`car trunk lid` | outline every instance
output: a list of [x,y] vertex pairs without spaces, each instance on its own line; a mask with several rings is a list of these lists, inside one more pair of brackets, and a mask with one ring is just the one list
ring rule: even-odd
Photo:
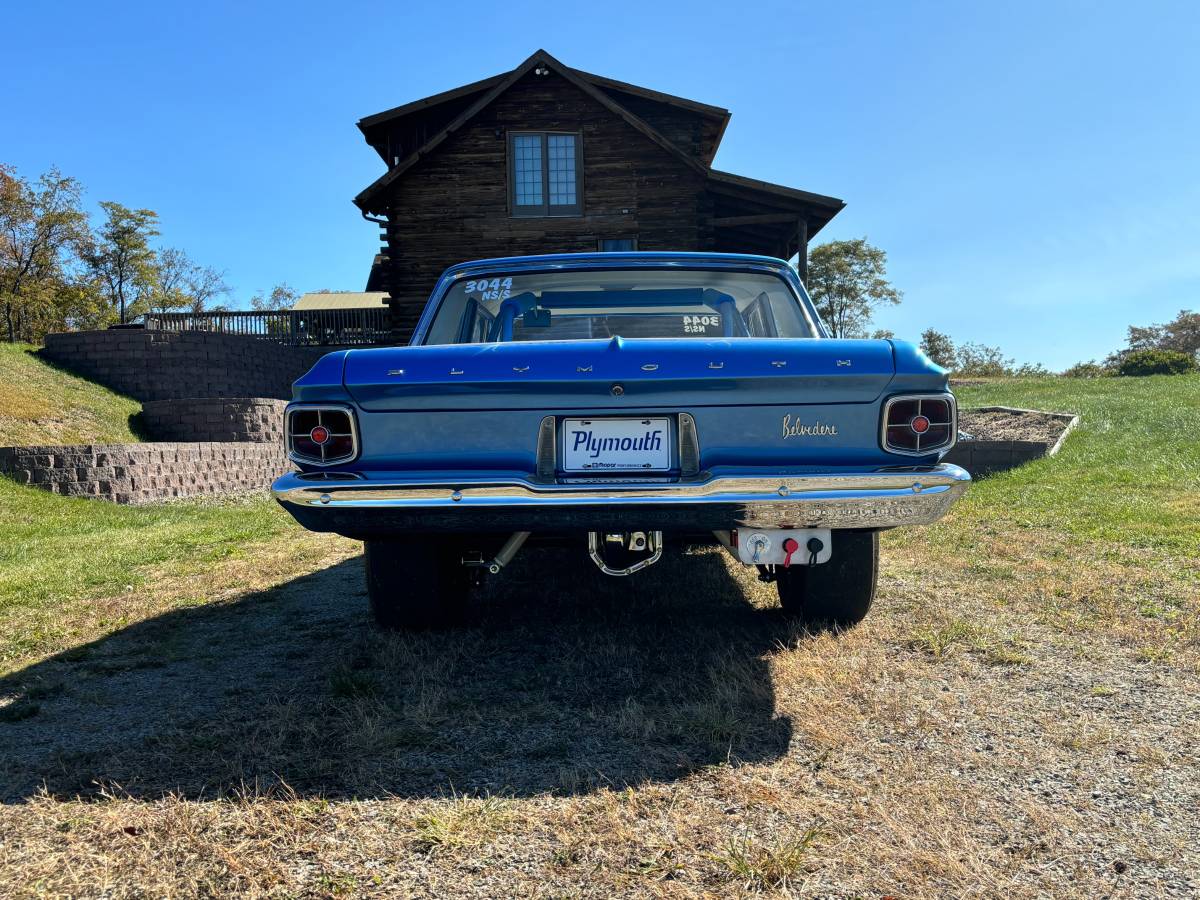
[[589,410],[645,408],[684,409],[700,406],[815,403],[862,403],[876,401],[896,372],[890,342],[817,339],[618,339],[401,347],[349,351],[342,376],[347,390],[364,411],[503,409]]

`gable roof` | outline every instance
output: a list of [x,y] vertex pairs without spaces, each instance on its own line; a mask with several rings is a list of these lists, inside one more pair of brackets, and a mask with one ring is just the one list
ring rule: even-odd
[[[465,96],[485,85],[490,85],[477,100],[419,147],[356,196],[353,201],[364,213],[383,212],[373,201],[406,171],[489,105],[520,79],[539,65],[543,65],[621,118],[638,131],[698,173],[705,174],[709,171],[705,163],[687,153],[642,119],[617,102],[579,73],[561,63],[546,51],[539,49],[511,72],[439,95],[439,102]],[[375,124],[419,107],[409,104],[368,118]],[[436,99],[427,97],[425,101],[415,101],[418,105]],[[647,88],[637,90],[650,93]],[[364,127],[365,118],[358,126]]]
[[730,111],[722,107],[707,104],[599,75],[573,68],[573,72],[596,86],[634,95],[684,109],[689,111],[716,118],[728,119],[731,115]]
[[[636,96],[720,121],[718,134],[722,134],[732,114],[727,109],[576,69],[557,63],[561,70],[568,69],[579,78],[599,88]],[[510,73],[501,73],[478,81],[423,98],[364,117],[357,122],[357,127],[365,133],[376,126],[411,114],[421,112],[445,103],[489,90],[505,79]],[[545,50],[539,50],[533,56],[540,54],[548,60],[554,59]],[[715,145],[710,156],[715,155]]]
[[505,72],[497,75],[465,85],[364,117],[358,121],[357,126],[360,130],[365,132],[373,126],[445,103],[474,93],[478,93],[489,89],[505,78]]

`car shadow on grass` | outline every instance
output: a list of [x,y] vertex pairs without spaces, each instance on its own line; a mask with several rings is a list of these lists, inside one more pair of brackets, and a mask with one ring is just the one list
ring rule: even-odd
[[0,713],[0,797],[18,803],[44,788],[56,796],[95,796],[104,790],[148,799],[172,792],[196,799],[281,789],[321,797],[442,796],[452,792],[506,794],[571,793],[679,778],[709,764],[765,762],[787,753],[791,721],[776,715],[768,660],[775,649],[797,637],[776,610],[765,607],[766,588],[734,578],[718,551],[668,554],[660,564],[630,579],[607,578],[594,569],[580,550],[528,549],[479,597],[464,628],[444,633],[385,635],[370,626],[359,558],[233,601],[176,609],[0,678],[0,697],[14,698]]

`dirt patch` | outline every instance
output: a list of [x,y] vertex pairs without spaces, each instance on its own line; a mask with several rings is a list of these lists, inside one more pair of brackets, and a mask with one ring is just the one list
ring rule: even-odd
[[1003,440],[1036,441],[1054,444],[1070,424],[1070,418],[1060,414],[1026,410],[1004,409],[966,409],[959,412],[959,429],[978,441]]

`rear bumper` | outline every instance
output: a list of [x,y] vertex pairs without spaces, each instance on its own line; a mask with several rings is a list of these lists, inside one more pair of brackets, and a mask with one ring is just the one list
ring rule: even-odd
[[406,476],[402,473],[369,473],[341,478],[320,473],[284,475],[273,484],[274,497],[306,528],[358,537],[423,531],[466,531],[717,530],[754,527],[884,528],[932,523],[942,517],[967,488],[971,477],[957,465],[942,465],[827,472],[777,473],[718,472],[675,483],[609,484],[546,484],[519,477],[449,479]]

